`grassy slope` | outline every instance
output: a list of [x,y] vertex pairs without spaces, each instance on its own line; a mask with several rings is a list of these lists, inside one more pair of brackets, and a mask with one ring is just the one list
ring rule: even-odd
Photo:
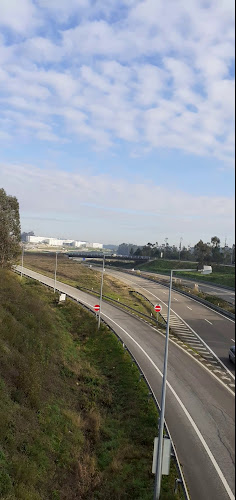
[[[181,272],[181,276],[186,277],[186,279],[195,279],[198,281],[205,281],[214,284],[219,284],[235,288],[235,267],[221,266],[213,265],[213,273],[209,275],[202,275],[198,272],[194,273],[185,273]],[[166,261],[162,260],[155,260],[155,261],[138,266],[142,270],[166,274],[170,274],[169,273],[171,269],[185,268],[192,269],[196,269],[197,263],[187,262]]]
[[[152,498],[153,477],[150,473],[152,457],[153,437],[156,432],[157,416],[154,404],[148,399],[147,390],[136,369],[113,335],[104,326],[98,334],[93,316],[80,307],[69,301],[63,306],[57,306],[54,294],[35,282],[14,276],[9,272],[0,271],[0,488],[0,497],[4,500],[109,500],[134,499],[147,500]],[[163,499],[173,499],[173,494],[168,492],[173,486],[175,472],[172,465],[172,475],[164,480]]]

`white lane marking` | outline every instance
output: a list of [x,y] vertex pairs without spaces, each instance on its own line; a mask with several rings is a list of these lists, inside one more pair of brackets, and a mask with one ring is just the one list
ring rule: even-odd
[[178,299],[174,298],[174,300],[178,302]]
[[[190,299],[188,296],[188,299],[209,310],[213,313],[216,314],[233,323],[235,323],[235,320],[231,319],[228,317],[216,311],[214,311],[208,306],[204,304],[200,304],[197,300],[191,297]],[[151,294],[148,290],[143,287],[136,282],[132,282],[132,281],[127,279],[122,276],[123,281],[127,280],[126,281],[136,285],[137,286],[147,291]],[[165,286],[164,285],[160,285],[159,283],[160,289],[161,292],[161,287]],[[118,276],[119,276],[120,273],[117,272]],[[141,278],[140,278],[137,276],[138,279],[143,279]],[[166,307],[168,306],[165,303]],[[179,293],[177,292],[175,291],[175,293]],[[157,299],[160,300],[162,299]],[[148,286],[147,284],[146,286]],[[175,314],[177,314],[176,312]]]
[[[193,332],[196,337],[201,341],[203,345],[205,345],[210,352],[224,368],[231,377],[234,381],[235,380],[235,376],[229,370],[222,362],[218,357],[212,350],[203,340],[193,329],[190,325],[186,323],[184,319],[179,316],[176,312],[171,309],[171,312],[175,314],[188,328],[189,330]],[[126,280],[129,282],[148,292],[151,295],[161,302],[167,307],[168,307],[166,303],[162,301],[163,300],[159,298],[151,292],[147,290],[143,287],[141,285],[137,285],[137,283],[130,281],[132,280]],[[206,306],[203,306],[210,310],[211,310],[212,313],[212,310]],[[224,316],[219,313],[216,314],[218,314],[224,317]],[[235,321],[229,320],[233,322]],[[190,299],[193,300],[195,299]],[[230,318],[225,318],[228,319]]]
[[[202,369],[207,371],[208,375],[210,374],[213,377],[235,398],[235,393],[218,377],[210,370],[206,367],[208,366],[212,367],[212,363],[217,364],[217,361],[211,360],[211,364],[204,365],[197,359],[193,357],[193,353],[192,349],[188,349],[191,353],[191,354],[184,348],[182,347],[170,338],[170,342],[176,346],[176,347],[182,351],[199,365]],[[36,273],[35,271],[27,270],[34,274],[44,279],[40,282],[52,288],[54,287],[54,280],[42,274]],[[73,296],[68,293],[68,296],[75,299],[76,301],[86,305],[90,307],[93,312],[93,306],[80,297],[79,299],[75,296]],[[75,288],[70,285],[66,285],[66,284],[59,281],[57,284],[62,286],[69,290]],[[36,279],[40,281],[40,279],[36,277],[26,273],[24,267],[24,274],[32,279]],[[155,328],[151,327],[153,329],[157,332],[165,339],[165,334]],[[46,279],[51,281],[51,284],[50,284],[43,280]],[[236,384],[228,384],[234,388]],[[115,321],[110,318],[113,322]]]
[[[227,492],[230,499],[234,500],[235,498],[223,474],[207,444],[199,429],[190,414],[177,394],[169,382],[167,380],[167,385],[176,399],[191,424],[197,435],[207,454],[211,461]],[[110,320],[119,328],[136,344],[156,370],[163,379],[163,375],[162,373],[154,362],[146,352],[136,340],[125,330],[121,327],[113,320],[103,313],[104,316]]]
[[230,340],[235,343],[235,340],[233,339]]
[[207,319],[204,320],[209,323],[211,325],[213,325],[213,323],[212,323]]
[[192,307],[191,309],[188,305],[187,307],[188,309],[192,311]]
[[[233,391],[209,370],[199,361],[191,356],[199,365],[210,373],[219,382],[235,397],[235,395]],[[176,313],[174,313],[177,317],[185,323],[185,324],[197,337],[198,338],[204,343],[199,335]],[[35,274],[39,276],[44,279],[46,278],[52,281],[53,284],[48,286],[54,287],[54,283],[53,278],[48,278],[48,277],[30,270],[30,272]],[[235,377],[224,364],[220,361],[218,357],[216,356],[220,363],[226,370],[229,375],[235,380]],[[164,302],[151,292],[147,292],[154,297],[159,300],[166,306],[165,302]],[[69,288],[74,288],[64,283],[58,282],[58,284],[65,286]],[[181,349],[187,354],[190,356],[187,351],[180,346],[178,345],[179,349]],[[165,336],[160,330],[157,330],[164,338]],[[175,341],[170,339],[171,342],[176,345]],[[213,363],[217,364],[218,363],[214,360],[210,362]],[[146,289],[140,286],[142,285],[137,285],[144,290]],[[210,350],[213,354],[214,357],[215,355],[211,349],[209,348]],[[126,280],[130,283],[132,283],[132,281],[128,280]],[[20,265],[15,267],[19,267],[19,269],[21,269]],[[27,275],[25,272],[26,267],[23,272]],[[33,277],[33,279],[39,279],[34,277]],[[43,282],[46,284],[48,283]],[[206,358],[206,353],[205,356]]]

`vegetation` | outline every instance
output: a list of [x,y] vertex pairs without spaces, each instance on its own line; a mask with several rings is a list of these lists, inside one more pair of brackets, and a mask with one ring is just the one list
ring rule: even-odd
[[174,245],[170,246],[167,241],[163,245],[159,245],[158,242],[154,243],[147,243],[145,246],[139,247],[129,244],[122,244],[119,248],[117,253],[123,255],[138,257],[143,256],[157,259],[162,258],[166,260],[197,261],[200,265],[209,263],[228,264],[235,263],[235,244],[232,249],[225,245],[222,249],[220,244],[220,240],[217,236],[213,236],[210,242],[205,243],[201,240],[195,245],[193,249],[184,247],[180,244],[179,249]]
[[[202,275],[198,272],[191,272],[185,273],[183,272],[179,273],[175,273],[175,276],[179,276],[183,277],[187,279],[191,279],[195,280],[199,282],[208,282],[213,284],[217,284],[227,286],[234,288],[235,286],[235,267],[219,265],[213,265],[212,266],[213,270],[212,274],[206,275]],[[149,263],[139,265],[139,269],[141,270],[165,274],[169,274],[171,269],[186,268],[190,268],[196,269],[198,263],[182,262],[167,261],[159,259],[161,260],[156,260]]]
[[[150,471],[152,459],[153,439],[156,433],[157,415],[154,403],[148,397],[148,391],[131,360],[113,334],[103,325],[98,334],[94,317],[81,307],[69,301],[59,306],[52,292],[32,280],[18,278],[9,271],[1,269],[0,274],[0,434],[0,499],[5,500],[96,500],[124,499],[151,500],[153,493],[153,477]],[[172,462],[170,476],[163,479],[162,500],[172,499],[176,471]],[[179,493],[175,498],[180,499]]]
[[6,194],[5,189],[0,189],[0,255],[0,263],[1,267],[9,267],[20,251],[20,227],[19,204],[17,198]]
[[[100,293],[101,279],[101,273],[89,267],[83,265],[79,262],[69,259],[63,255],[58,255],[58,260],[57,275],[58,279],[73,286],[83,289],[93,290],[95,292]],[[147,300],[132,293],[132,289],[117,279],[105,274],[103,292],[105,296],[119,301],[136,310],[137,313],[143,313],[149,315],[151,318],[151,313],[153,313],[153,308]],[[54,275],[55,259],[55,254],[48,255],[48,254],[25,253],[24,262],[25,266],[33,270],[41,272],[46,275],[53,277]]]

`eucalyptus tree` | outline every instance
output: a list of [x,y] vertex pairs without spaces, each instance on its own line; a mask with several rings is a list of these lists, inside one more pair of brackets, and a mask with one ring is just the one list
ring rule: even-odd
[[5,190],[2,187],[0,190],[0,267],[9,267],[14,261],[20,253],[20,238],[21,240],[20,223],[19,204],[16,197],[6,194]]

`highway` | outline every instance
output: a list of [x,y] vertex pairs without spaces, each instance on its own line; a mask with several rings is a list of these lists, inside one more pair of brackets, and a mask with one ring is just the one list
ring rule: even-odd
[[[235,373],[235,366],[230,363],[228,357],[229,348],[235,343],[235,322],[232,320],[218,313],[196,301],[175,291],[172,291],[172,315],[184,321],[192,330],[198,334],[215,353],[231,373]],[[106,268],[106,273],[113,276],[142,293],[154,304],[158,302],[162,304],[164,314],[167,314],[167,310],[169,290],[161,284],[149,281],[136,275],[132,275],[119,271],[112,270],[111,268]],[[101,271],[101,267],[96,269]]]
[[[190,492],[191,500],[223,500],[235,498],[235,490],[234,471],[235,467],[234,446],[234,394],[219,381],[197,361],[192,358],[180,347],[170,340],[169,353],[167,398],[166,407],[166,420],[176,448]],[[108,324],[113,327],[133,354],[139,363],[151,386],[156,397],[160,402],[165,336],[147,324],[107,303],[102,303],[102,316]],[[95,298],[68,285],[57,282],[57,289],[73,297],[92,309],[95,303]],[[25,274],[50,286],[54,287],[54,280],[24,268]]]

